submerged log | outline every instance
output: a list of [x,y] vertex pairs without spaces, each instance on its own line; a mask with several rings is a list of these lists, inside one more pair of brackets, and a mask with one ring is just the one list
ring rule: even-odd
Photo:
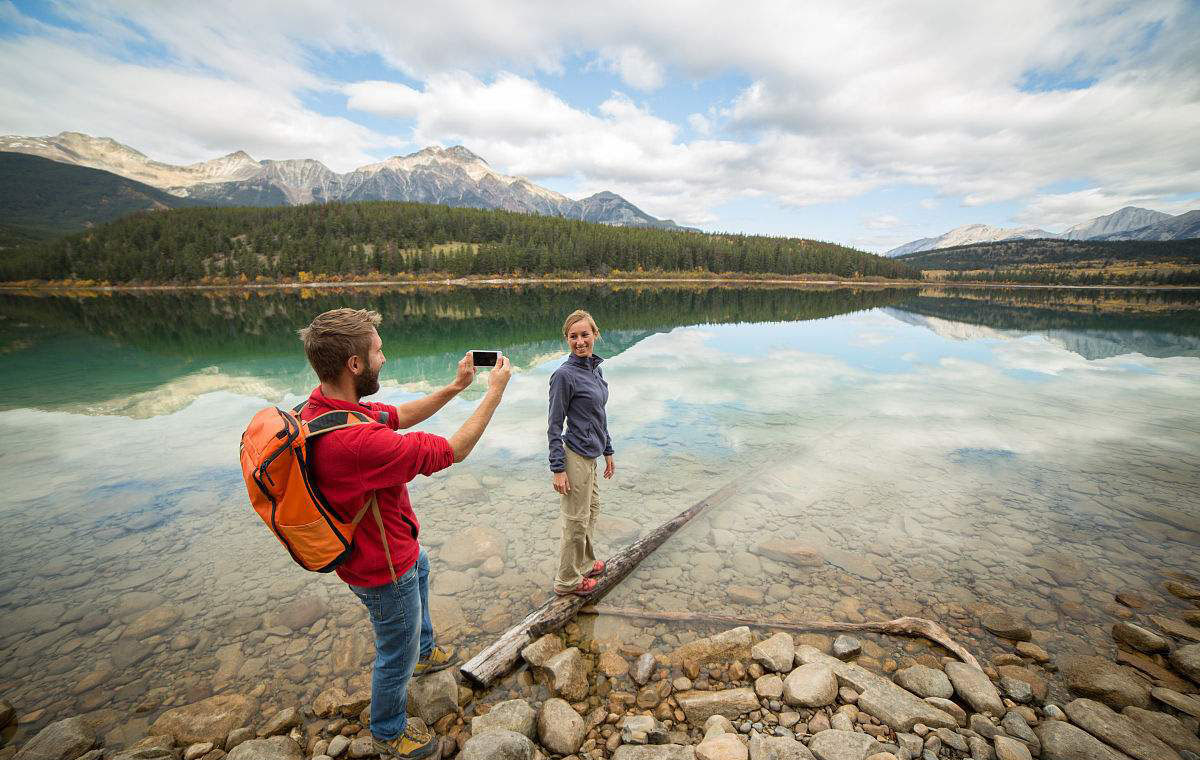
[[724,502],[744,488],[744,481],[739,479],[708,496],[661,525],[642,538],[606,560],[606,570],[597,580],[596,589],[586,597],[573,596],[553,597],[503,634],[500,638],[465,663],[460,669],[465,676],[483,687],[489,686],[511,669],[518,660],[521,650],[535,638],[563,627],[584,605],[598,601],[669,537],[707,507]]
[[766,620],[684,612],[655,612],[624,608],[588,605],[578,611],[582,614],[593,614],[667,622],[701,623],[768,628],[796,632],[834,632],[863,631],[894,635],[921,636],[940,645],[957,656],[961,661],[978,669],[983,669],[967,649],[955,642],[941,625],[927,619],[912,617],[903,617],[887,621],[856,623],[848,623],[833,621],[814,621],[799,623],[777,620]]

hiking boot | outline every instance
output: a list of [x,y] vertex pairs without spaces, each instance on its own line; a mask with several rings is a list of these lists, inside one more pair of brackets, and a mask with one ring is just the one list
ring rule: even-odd
[[385,757],[395,758],[399,760],[414,760],[433,756],[438,752],[439,744],[434,734],[415,725],[410,721],[403,732],[395,738],[385,741],[377,739],[373,739],[373,746],[376,752]]
[[419,661],[414,667],[413,676],[417,677],[441,671],[458,662],[457,652],[452,648],[446,650],[439,646],[435,646],[428,657]]

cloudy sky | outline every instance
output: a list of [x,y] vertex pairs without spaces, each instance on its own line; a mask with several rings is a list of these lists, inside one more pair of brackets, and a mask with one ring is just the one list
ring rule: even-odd
[[44,136],[69,129],[113,138],[160,160],[187,164],[243,148],[256,158],[316,158],[338,171],[431,145],[465,145],[503,173],[520,175],[574,197],[612,189],[652,214],[707,229],[805,236],[881,250],[966,223],[1039,226],[1053,231],[1130,204],[1176,213],[1200,206],[1200,2],[1193,0],[968,3],[751,0],[740,2],[395,2],[242,1],[4,2],[0,10],[0,133]]

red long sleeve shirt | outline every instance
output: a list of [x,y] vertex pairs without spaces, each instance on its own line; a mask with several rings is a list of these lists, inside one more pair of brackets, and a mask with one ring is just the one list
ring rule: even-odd
[[[363,412],[378,422],[381,412],[387,412],[386,424],[365,424],[331,432],[315,438],[311,444],[311,466],[318,486],[330,505],[345,522],[351,520],[368,500],[372,491],[376,492],[396,575],[400,576],[415,564],[419,551],[418,538],[420,527],[411,504],[406,484],[419,474],[428,476],[453,464],[453,451],[446,439],[436,435],[418,432],[398,434],[398,413],[394,406],[375,402],[353,403],[326,398],[319,385],[312,392],[300,416],[306,421],[329,411],[344,410]],[[391,578],[377,523],[369,512],[363,517],[356,530],[349,557],[336,569],[337,575],[349,585],[369,587],[391,583]]]

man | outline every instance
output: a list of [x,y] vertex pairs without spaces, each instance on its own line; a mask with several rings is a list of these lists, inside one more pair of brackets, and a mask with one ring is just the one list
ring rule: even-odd
[[406,760],[427,757],[438,751],[435,736],[408,723],[406,713],[408,684],[412,676],[438,671],[458,661],[453,653],[435,645],[428,604],[429,562],[418,541],[419,525],[405,484],[420,474],[428,476],[466,458],[480,438],[500,401],[512,370],[506,357],[489,374],[487,391],[476,410],[449,439],[421,432],[395,433],[427,419],[473,382],[475,370],[469,353],[459,362],[454,382],[426,397],[396,406],[360,400],[379,390],[378,376],[385,359],[376,327],[381,319],[377,312],[344,308],[325,312],[300,332],[308,359],[320,380],[300,414],[305,421],[332,410],[359,410],[381,424],[358,424],[317,437],[312,444],[312,468],[323,495],[344,520],[352,519],[375,493],[384,529],[369,517],[358,524],[349,557],[335,570],[368,609],[378,651],[372,674],[371,728],[377,752]]

